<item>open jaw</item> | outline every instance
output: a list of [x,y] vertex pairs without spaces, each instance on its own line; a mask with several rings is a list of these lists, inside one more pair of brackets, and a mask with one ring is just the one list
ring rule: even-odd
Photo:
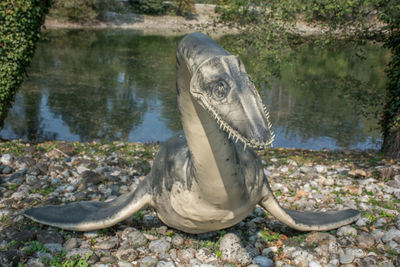
[[[244,146],[244,151],[247,146],[257,150],[261,150],[272,146],[275,136],[271,128],[272,126],[270,121],[270,117],[269,112],[266,106],[262,103],[263,110],[262,112],[265,117],[266,122],[266,126],[265,132],[268,137],[267,137],[265,141],[260,141],[250,137],[247,137],[238,130],[233,127],[226,121],[222,117],[212,106],[207,103],[204,98],[202,102],[204,106],[208,112],[214,119],[217,123],[219,125],[220,129],[227,133],[229,139],[235,142],[240,141]],[[260,140],[264,139],[263,136],[260,136]]]

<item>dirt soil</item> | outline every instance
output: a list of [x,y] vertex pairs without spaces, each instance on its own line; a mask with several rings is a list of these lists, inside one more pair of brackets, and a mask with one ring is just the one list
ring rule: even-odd
[[212,35],[222,35],[236,32],[234,30],[218,24],[216,21],[217,15],[215,12],[215,5],[205,4],[196,4],[195,6],[197,14],[191,18],[187,18],[178,16],[167,15],[161,16],[154,16],[131,13],[120,14],[115,12],[108,12],[106,15],[105,21],[99,21],[92,23],[77,23],[60,21],[50,17],[46,17],[45,26],[46,29],[60,29],[64,28],[75,29],[92,29],[115,28],[132,29],[140,31],[146,34],[178,35],[191,32],[198,31],[206,32]]

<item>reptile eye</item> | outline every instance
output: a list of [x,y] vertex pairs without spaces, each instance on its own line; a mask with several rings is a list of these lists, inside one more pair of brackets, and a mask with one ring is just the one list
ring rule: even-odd
[[221,80],[217,82],[213,87],[212,93],[213,97],[217,100],[221,100],[221,99],[225,98],[228,92],[229,88],[228,84],[225,81]]

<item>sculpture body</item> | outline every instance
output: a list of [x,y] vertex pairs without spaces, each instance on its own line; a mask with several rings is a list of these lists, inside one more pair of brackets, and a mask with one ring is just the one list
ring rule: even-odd
[[143,208],[148,207],[155,208],[160,219],[168,226],[190,233],[199,233],[226,228],[234,225],[249,215],[256,205],[260,204],[279,220],[291,227],[303,231],[332,229],[355,221],[359,216],[359,212],[351,209],[324,213],[318,212],[299,212],[281,208],[273,195],[263,171],[260,159],[252,149],[264,148],[272,143],[273,135],[270,130],[269,116],[258,93],[239,59],[231,55],[206,35],[199,33],[192,33],[183,38],[177,50],[177,86],[178,102],[184,131],[177,134],[164,143],[156,157],[151,172],[135,191],[121,196],[109,203],[88,201],[58,206],[49,206],[25,210],[25,215],[38,222],[70,230],[85,231],[109,227],[127,218]]

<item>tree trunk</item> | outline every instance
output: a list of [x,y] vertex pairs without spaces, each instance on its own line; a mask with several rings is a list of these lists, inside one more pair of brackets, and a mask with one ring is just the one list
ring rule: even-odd
[[384,139],[384,142],[382,146],[382,149],[386,156],[393,158],[400,158],[400,128],[396,128],[392,130],[391,130]]

